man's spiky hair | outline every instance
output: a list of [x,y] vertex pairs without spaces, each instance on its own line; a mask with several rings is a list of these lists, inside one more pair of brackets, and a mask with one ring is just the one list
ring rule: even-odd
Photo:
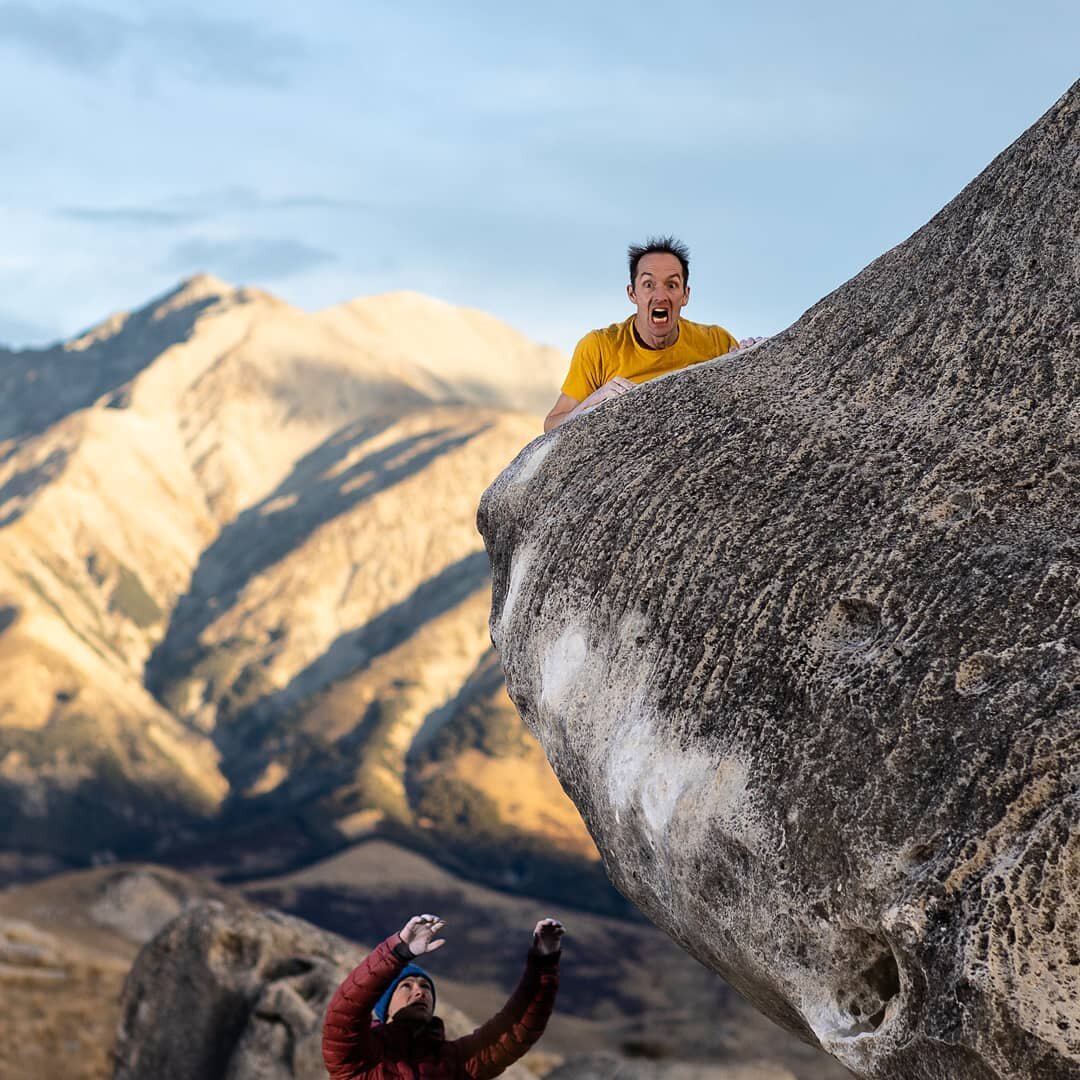
[[644,245],[630,245],[627,252],[628,256],[631,286],[635,282],[639,260],[647,254],[662,253],[674,255],[680,262],[682,268],[684,285],[688,285],[689,279],[689,250],[686,245],[672,236],[648,237]]

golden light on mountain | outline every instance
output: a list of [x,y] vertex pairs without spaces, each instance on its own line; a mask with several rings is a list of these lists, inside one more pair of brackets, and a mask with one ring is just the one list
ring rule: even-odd
[[479,494],[539,428],[539,415],[553,401],[566,360],[487,315],[408,293],[362,299],[313,315],[266,294],[200,275],[136,312],[115,315],[63,346],[0,355],[0,801],[8,850],[72,865],[96,858],[208,848],[227,861],[232,845],[277,820],[303,821],[302,837],[265,856],[269,867],[311,857],[389,825],[428,850],[467,835],[455,858],[480,865],[484,844],[501,847],[491,872],[504,879],[543,843],[573,864],[595,865],[595,853],[577,815],[505,698],[487,634],[488,566],[473,519]]

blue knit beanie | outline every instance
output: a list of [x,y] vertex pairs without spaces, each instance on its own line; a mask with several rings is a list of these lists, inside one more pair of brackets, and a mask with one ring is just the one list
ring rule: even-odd
[[409,963],[401,971],[378,1000],[374,1007],[374,1014],[382,1024],[387,1022],[387,1011],[394,991],[400,982],[411,975],[423,978],[430,985],[432,993],[432,1006],[434,1010],[435,998],[435,985],[431,976],[424,970],[417,965]]

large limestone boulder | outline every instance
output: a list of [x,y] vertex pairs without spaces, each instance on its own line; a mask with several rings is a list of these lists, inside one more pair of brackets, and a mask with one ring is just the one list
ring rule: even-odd
[[829,1051],[858,1076],[899,1080],[1041,1080],[1080,1076],[1080,587],[1080,539],[1077,437],[1080,348],[1080,82],[924,228],[812,308],[792,328],[756,348],[646,385],[527,447],[486,493],[478,517],[495,571],[491,628],[513,698],[587,822],[613,880],[649,917],[785,1027]]

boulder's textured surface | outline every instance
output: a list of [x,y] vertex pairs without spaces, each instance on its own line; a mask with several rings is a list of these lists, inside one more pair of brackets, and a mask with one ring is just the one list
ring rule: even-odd
[[1080,539],[1077,437],[1080,342],[1080,82],[927,225],[814,307],[792,328],[755,349],[656,381],[529,445],[485,495],[479,518],[495,571],[491,627],[513,698],[585,818],[615,883],[659,925],[784,1026],[823,1046],[859,1076],[903,1080],[1041,1080],[1080,1076]]
[[[271,910],[257,914],[228,907],[216,900],[196,904],[168,925],[139,954],[125,984],[122,1016],[117,1042],[115,1080],[316,1080],[327,1077],[320,1052],[323,1013],[338,985],[365,953],[357,946],[301,920]],[[462,1012],[440,1001],[439,1010],[450,1038],[457,1038],[475,1027]],[[506,1072],[512,1080],[528,1080],[530,1074],[518,1064]]]

